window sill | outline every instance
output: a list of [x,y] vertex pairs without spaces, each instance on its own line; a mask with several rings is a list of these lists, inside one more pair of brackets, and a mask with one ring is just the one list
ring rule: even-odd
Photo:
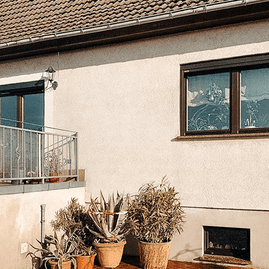
[[191,141],[214,140],[227,140],[232,139],[230,140],[245,139],[258,139],[269,138],[269,133],[242,133],[238,134],[229,134],[209,135],[195,135],[177,136],[176,138],[172,139],[173,142],[180,141]]
[[54,183],[36,184],[19,185],[9,186],[1,186],[0,189],[0,195],[16,194],[23,193],[37,192],[44,191],[58,190],[63,189],[76,188],[81,187],[85,187],[86,183],[85,181],[77,181],[73,182],[71,181],[69,182]]

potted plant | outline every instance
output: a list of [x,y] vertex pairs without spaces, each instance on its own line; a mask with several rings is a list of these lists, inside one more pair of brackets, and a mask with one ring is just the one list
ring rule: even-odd
[[138,243],[140,256],[140,263],[143,268],[160,268],[165,269],[167,266],[170,249],[171,240],[176,232],[181,233],[183,230],[183,220],[185,215],[180,204],[180,200],[177,196],[178,194],[173,187],[170,186],[166,177],[164,177],[159,185],[155,185],[152,183],[146,184],[141,187],[137,196],[133,199],[129,201],[126,224],[129,228],[134,237],[138,239]]
[[125,237],[128,232],[124,225],[125,221],[125,212],[122,211],[124,200],[124,196],[117,193],[115,198],[113,194],[111,198],[109,196],[107,203],[101,191],[100,199],[100,203],[97,198],[95,199],[91,198],[89,204],[88,213],[95,225],[94,229],[89,229],[96,237],[93,244],[97,251],[97,256],[100,263],[102,267],[109,268],[114,268],[118,266],[122,258],[123,250],[126,243]]
[[[53,150],[50,155],[49,168],[49,176],[58,176],[60,163],[60,159],[59,157],[60,153],[57,154],[55,150]],[[58,182],[59,178],[57,177],[50,177],[50,183],[51,181],[53,183]]]
[[76,257],[77,263],[77,269],[89,269],[93,268],[94,260],[96,255],[96,251],[92,248],[92,244],[94,237],[88,228],[93,228],[93,223],[85,207],[85,206],[79,204],[77,198],[71,198],[71,200],[65,208],[63,208],[56,212],[55,220],[51,221],[51,225],[54,230],[62,230],[66,233],[73,236],[70,239],[75,247],[73,255]]
[[47,269],[47,263],[51,264],[50,265],[51,269],[71,269],[71,264],[73,263],[75,269],[77,268],[76,262],[75,258],[73,254],[75,249],[75,246],[69,236],[64,232],[59,238],[55,230],[53,235],[45,236],[44,243],[38,241],[41,247],[39,248],[32,245],[30,246],[36,250],[33,252],[27,252],[27,256],[35,257],[38,258],[37,253],[41,253],[41,261],[43,265],[43,262],[46,269]]
[[77,237],[75,240],[75,246],[74,255],[76,256],[77,268],[78,269],[93,269],[96,252],[92,247],[86,247],[84,242],[80,239],[82,238]]

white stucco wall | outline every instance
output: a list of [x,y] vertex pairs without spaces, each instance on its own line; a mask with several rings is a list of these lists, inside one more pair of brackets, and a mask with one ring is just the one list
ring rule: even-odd
[[180,64],[204,60],[217,59],[268,52],[268,39],[266,34],[269,22],[265,22],[226,27],[147,40],[68,53],[54,57],[60,61],[59,87],[54,93],[54,124],[66,128],[70,126],[79,132],[79,160],[81,168],[86,168],[87,190],[98,194],[99,188],[108,192],[112,189],[134,193],[142,183],[149,181],[159,181],[166,174],[181,193],[183,204],[187,205],[267,209],[269,205],[267,178],[268,174],[267,154],[269,145],[268,140],[228,140],[212,141],[170,142],[179,132],[179,76]]
[[79,203],[84,204],[85,187],[80,188],[75,188],[56,190],[37,192],[14,194],[4,195],[0,195],[0,202],[1,206],[0,215],[0,241],[1,239],[0,248],[0,268],[17,269],[32,269],[32,261],[30,257],[25,258],[27,253],[21,253],[21,244],[26,243],[28,244],[28,250],[33,251],[29,244],[40,247],[36,239],[41,240],[41,205],[45,203],[45,234],[52,234],[52,230],[50,223],[55,217],[55,212],[66,206],[72,197],[78,198]]
[[[165,37],[69,52],[0,64],[0,80],[16,76],[42,72],[51,64],[57,71],[55,78],[59,84],[57,90],[53,91],[46,107],[51,107],[49,117],[54,126],[79,131],[79,168],[86,169],[87,188],[86,201],[90,194],[98,195],[100,188],[106,194],[113,191],[136,193],[141,184],[151,181],[159,182],[164,175],[168,176],[172,185],[179,191],[184,206],[229,208],[240,209],[269,209],[269,195],[267,154],[269,147],[269,139],[263,139],[171,142],[179,133],[179,76],[180,64],[192,62],[256,54],[269,52],[269,40],[268,35],[269,21],[262,21],[186,33]],[[192,228],[201,231],[203,225],[201,219],[212,225],[239,227],[244,224],[244,212],[240,215],[218,211],[218,220],[216,225],[215,216],[210,210],[188,210],[186,237],[182,234],[182,243],[175,237],[172,250],[173,256],[186,244],[190,249],[203,247],[200,238],[188,237]],[[261,259],[257,251],[259,245],[257,238],[269,239],[266,227],[254,230],[257,235],[252,241],[253,262],[262,266],[269,265],[269,258]],[[252,227],[256,221],[263,224],[268,218],[266,213],[249,217],[247,227]],[[199,250],[177,258],[191,260],[198,256]]]

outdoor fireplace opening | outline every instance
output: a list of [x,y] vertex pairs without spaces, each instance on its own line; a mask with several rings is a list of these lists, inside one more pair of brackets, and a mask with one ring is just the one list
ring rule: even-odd
[[245,260],[250,261],[250,229],[236,228],[218,227],[214,227],[204,226],[204,254],[215,255],[228,256]]

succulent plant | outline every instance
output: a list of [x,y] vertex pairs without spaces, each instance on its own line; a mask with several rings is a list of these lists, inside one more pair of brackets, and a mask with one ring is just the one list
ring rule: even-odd
[[116,198],[115,195],[109,196],[107,203],[101,191],[100,196],[100,201],[99,203],[98,198],[94,199],[92,197],[88,203],[88,213],[95,225],[95,229],[88,228],[96,236],[96,240],[100,242],[107,242],[105,243],[114,242],[119,242],[125,239],[125,237],[128,232],[124,227],[125,219],[125,212],[122,211],[124,200],[124,196],[117,193]]
[[58,269],[62,269],[62,266],[63,262],[67,261],[71,261],[73,264],[75,269],[77,268],[76,260],[75,258],[74,251],[76,247],[73,240],[72,239],[73,233],[70,237],[65,233],[64,233],[60,236],[58,236],[56,231],[54,231],[54,235],[46,235],[43,243],[38,240],[36,240],[40,243],[40,248],[36,247],[32,245],[31,246],[35,251],[27,253],[26,257],[28,256],[35,257],[39,257],[35,254],[40,253],[41,255],[41,260],[45,267],[47,269],[47,263],[50,261],[57,261],[58,263]]

